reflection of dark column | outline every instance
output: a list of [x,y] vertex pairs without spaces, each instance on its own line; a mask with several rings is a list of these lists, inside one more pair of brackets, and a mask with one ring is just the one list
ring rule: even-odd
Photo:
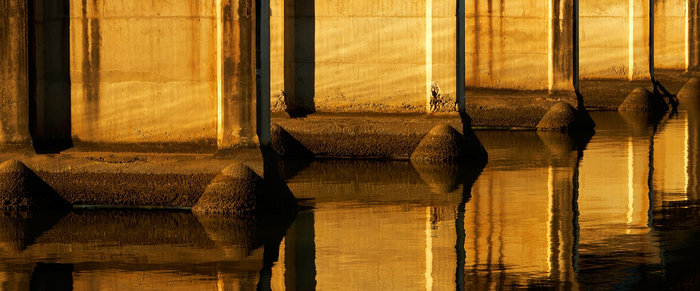
[[31,49],[29,56],[29,95],[30,130],[36,149],[40,151],[65,149],[71,145],[71,103],[70,96],[71,92],[70,77],[69,4],[67,0],[31,0],[29,4],[29,44]]
[[30,290],[34,291],[45,290],[58,291],[67,290],[65,291],[73,290],[73,279],[72,275],[73,271],[73,265],[69,264],[49,264],[39,263],[34,269],[31,279]]
[[295,86],[294,99],[289,105],[291,110],[290,114],[295,115],[310,113],[315,110],[314,96],[315,90],[315,0],[296,0],[294,10],[295,15],[294,32],[294,45],[295,67],[294,75],[295,79]]
[[471,186],[468,190],[465,186],[464,191],[462,196],[462,200],[459,205],[455,223],[456,235],[457,238],[455,247],[457,262],[456,266],[455,281],[457,290],[465,290],[465,275],[466,253],[465,246],[466,234],[464,221],[465,217],[466,205],[471,198]]
[[[465,272],[466,258],[466,254],[465,245],[466,241],[465,218],[466,204],[472,199],[472,189],[474,184],[480,175],[486,164],[474,164],[468,165],[462,164],[457,166],[459,167],[457,179],[462,182],[462,197],[457,209],[457,213],[455,221],[456,237],[456,241],[455,248],[457,261],[455,275],[456,290],[465,290],[466,286],[466,276]],[[477,228],[474,235],[475,239],[475,254],[479,254],[476,250],[478,237],[478,228]],[[474,216],[477,220],[478,214]],[[475,261],[478,262],[478,257]]]
[[572,227],[571,266],[574,273],[578,272],[579,242],[580,233],[578,200],[579,198],[579,183],[580,163],[583,156],[583,149],[579,149],[577,152],[577,159],[575,164],[574,171],[572,178],[572,184],[573,188],[572,193],[572,199],[571,203],[572,211],[571,223]]
[[687,191],[689,199],[694,200],[700,199],[700,125],[700,101],[694,99],[693,106],[688,109],[687,117],[688,135],[688,144],[686,145],[688,148],[688,172],[687,174],[689,178]]
[[287,290],[315,290],[316,285],[315,244],[315,223],[313,211],[299,213],[296,220],[289,230],[285,242],[285,282]]
[[649,227],[653,227],[653,218],[654,200],[655,202],[654,193],[653,177],[654,171],[654,140],[657,130],[657,126],[655,123],[653,126],[653,132],[650,136],[649,140],[648,169],[649,167],[647,180],[649,205],[648,210],[648,220],[647,224]]

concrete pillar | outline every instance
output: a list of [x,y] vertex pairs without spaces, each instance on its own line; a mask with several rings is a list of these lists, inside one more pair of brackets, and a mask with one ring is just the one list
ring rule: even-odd
[[687,12],[688,32],[688,70],[692,70],[697,68],[700,64],[700,1],[696,0],[688,0],[687,8]]
[[465,48],[466,48],[465,27],[466,23],[465,18],[466,15],[465,0],[457,0],[457,11],[456,15],[457,26],[456,30],[457,36],[456,52],[457,58],[457,64],[456,72],[457,77],[456,84],[458,108],[459,112],[466,112],[466,98],[465,94],[466,88],[466,82],[465,77],[466,73]]
[[614,79],[637,80],[650,79],[652,71],[650,71],[652,43],[652,30],[653,18],[651,0],[603,0],[599,1],[585,1],[580,3],[580,77],[584,79]]
[[548,89],[551,93],[561,91],[573,92],[578,89],[578,0],[550,0],[548,7],[549,11],[548,32]]
[[217,25],[218,81],[218,111],[217,144],[220,149],[235,146],[251,146],[258,143],[256,131],[256,75],[255,0],[219,0],[217,4]]
[[0,143],[28,143],[30,139],[28,120],[28,79],[27,62],[28,56],[27,45],[28,41],[27,16],[27,0],[7,0],[0,2]]

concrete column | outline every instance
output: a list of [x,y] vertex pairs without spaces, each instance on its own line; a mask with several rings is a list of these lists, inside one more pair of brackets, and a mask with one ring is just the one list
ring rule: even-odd
[[551,93],[559,91],[565,91],[572,92],[576,89],[578,82],[578,0],[550,0],[548,7],[549,11],[548,32],[548,88]]
[[465,14],[466,16],[465,7],[465,0],[457,0],[457,29],[456,27],[457,38],[456,55],[457,53],[457,66],[456,70],[457,80],[456,84],[458,108],[459,112],[466,112],[466,98],[465,94],[466,88],[466,82],[465,77],[466,73],[465,48],[466,48],[465,39]]
[[28,56],[27,45],[28,41],[27,16],[27,0],[7,0],[0,2],[0,143],[29,143],[30,137],[28,123],[28,79],[27,62]]
[[218,109],[217,142],[219,149],[237,146],[251,146],[258,143],[256,131],[256,79],[255,0],[219,0],[217,4],[217,35],[218,71],[217,75],[218,83]]
[[687,8],[687,12],[688,32],[688,70],[692,70],[697,68],[700,64],[700,1],[696,0],[688,0]]

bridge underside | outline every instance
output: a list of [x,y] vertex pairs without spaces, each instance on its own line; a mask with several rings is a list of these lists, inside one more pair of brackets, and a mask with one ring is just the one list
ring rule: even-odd
[[[653,91],[675,93],[694,73],[699,61],[698,1],[642,0],[586,1],[571,0],[469,1],[425,0],[380,1],[298,0],[137,1],[13,0],[0,3],[0,142],[6,144],[33,144],[62,149],[76,145],[106,149],[147,149],[206,152],[235,147],[269,143],[270,113],[272,124],[303,129],[293,134],[322,131],[319,126],[330,123],[364,124],[368,114],[392,119],[416,120],[415,115],[432,116],[469,127],[534,128],[552,106],[561,100],[577,108],[615,110],[636,86]],[[414,128],[418,140],[427,133],[435,117]],[[339,126],[342,134],[356,134],[354,126]],[[382,122],[374,122],[375,130],[381,132]]]

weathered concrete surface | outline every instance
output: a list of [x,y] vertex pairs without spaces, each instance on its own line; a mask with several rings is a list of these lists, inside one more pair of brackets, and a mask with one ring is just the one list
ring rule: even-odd
[[254,213],[258,207],[258,192],[260,192],[262,185],[262,178],[249,168],[242,164],[234,162],[234,163],[226,167],[222,171],[207,187],[205,191],[198,201],[192,208],[192,212],[203,213],[218,213],[244,215],[248,215]]
[[552,96],[546,92],[506,91],[499,90],[490,92],[486,91],[467,92],[467,112],[471,118],[471,123],[473,127],[505,128],[535,128],[546,112],[558,101],[565,101],[575,105],[577,102],[573,93],[566,95]]
[[421,141],[410,156],[411,161],[419,163],[454,163],[464,160],[467,154],[466,151],[467,146],[464,136],[449,125],[442,124],[433,128]]
[[[271,6],[272,105],[274,111],[280,112],[286,110],[291,112],[336,111],[423,112],[430,110],[430,98],[435,95],[435,103],[453,103],[456,99],[456,19],[454,14],[456,1],[425,1],[419,0],[401,1],[400,5],[391,1],[359,1],[351,2],[334,0],[330,1],[272,1]],[[431,111],[454,111],[453,105],[448,105],[446,109],[439,106]],[[439,88],[438,92],[432,93],[432,88]]]
[[494,1],[479,0],[468,2],[466,9],[466,83],[467,87],[478,88],[531,90],[548,90],[548,84],[548,2],[532,0],[522,1]]
[[447,124],[461,131],[463,127],[461,118],[455,114],[440,116],[434,116],[422,114],[397,114],[347,113],[343,114],[333,113],[316,113],[302,119],[292,119],[281,117],[273,118],[273,122],[281,127],[313,154],[318,157],[346,157],[396,159],[407,159],[427,133],[436,126],[442,124]]
[[[256,131],[257,117],[256,104],[256,42],[255,29],[256,25],[255,0],[226,0],[221,2],[220,7],[214,7],[218,10],[216,14],[217,28],[216,34],[217,58],[214,64],[217,68],[218,95],[217,102],[217,143],[219,148],[238,146],[251,146],[259,143]],[[203,37],[208,36],[207,31],[203,31]],[[210,53],[204,50],[204,54]]]
[[28,143],[30,139],[29,131],[27,61],[28,53],[26,45],[28,40],[27,25],[27,1],[21,0],[13,0],[0,2],[0,45],[0,82],[0,143]]
[[580,1],[580,79],[618,79],[637,80],[650,78],[649,63],[649,39],[650,35],[649,26],[649,0],[606,0],[604,1]]
[[646,89],[642,88],[637,88],[633,90],[623,102],[618,109],[620,111],[627,111],[650,112],[664,112],[668,111],[668,104],[663,100],[661,96],[653,94]]
[[467,3],[466,18],[467,31],[466,60],[466,84],[468,88],[507,89],[505,90],[536,90],[573,91],[573,80],[576,76],[573,64],[575,55],[574,48],[574,2],[569,0],[543,1],[493,1],[480,0]]
[[581,109],[575,109],[571,104],[561,101],[553,105],[542,118],[537,125],[537,129],[541,131],[557,131],[561,132],[576,131],[593,131],[595,127],[595,124],[588,114],[585,108]]
[[664,91],[672,94],[676,94],[690,77],[697,73],[694,72],[682,73],[678,71],[657,71],[655,74],[655,79],[658,83],[656,89],[653,83],[646,80],[627,81],[621,80],[582,80],[580,90],[584,100],[586,108],[593,110],[617,110],[627,96],[636,88],[641,87],[658,94],[665,95]]
[[148,142],[191,143],[216,148],[217,138],[217,17],[215,1],[82,1],[72,0],[70,4],[71,96],[72,135],[75,142],[112,143],[137,143]]
[[209,155],[193,154],[165,154],[82,152],[71,150],[58,155],[37,155],[29,153],[7,152],[0,153],[0,160],[20,159],[57,192],[62,197],[73,204],[96,205],[132,206],[190,207],[194,205],[210,183],[219,172],[233,161],[241,162],[249,166],[259,174],[263,175],[263,160],[259,150],[242,150],[224,158],[213,158]]
[[56,209],[65,208],[69,206],[68,202],[58,196],[56,192],[29,168],[22,163],[16,160],[9,160],[0,164],[0,207],[4,209]]
[[692,0],[655,0],[654,5],[654,67],[661,69],[687,70],[689,68],[690,48],[689,36],[690,37],[692,23],[688,17],[692,17],[692,11],[689,11],[691,5],[695,5]]

